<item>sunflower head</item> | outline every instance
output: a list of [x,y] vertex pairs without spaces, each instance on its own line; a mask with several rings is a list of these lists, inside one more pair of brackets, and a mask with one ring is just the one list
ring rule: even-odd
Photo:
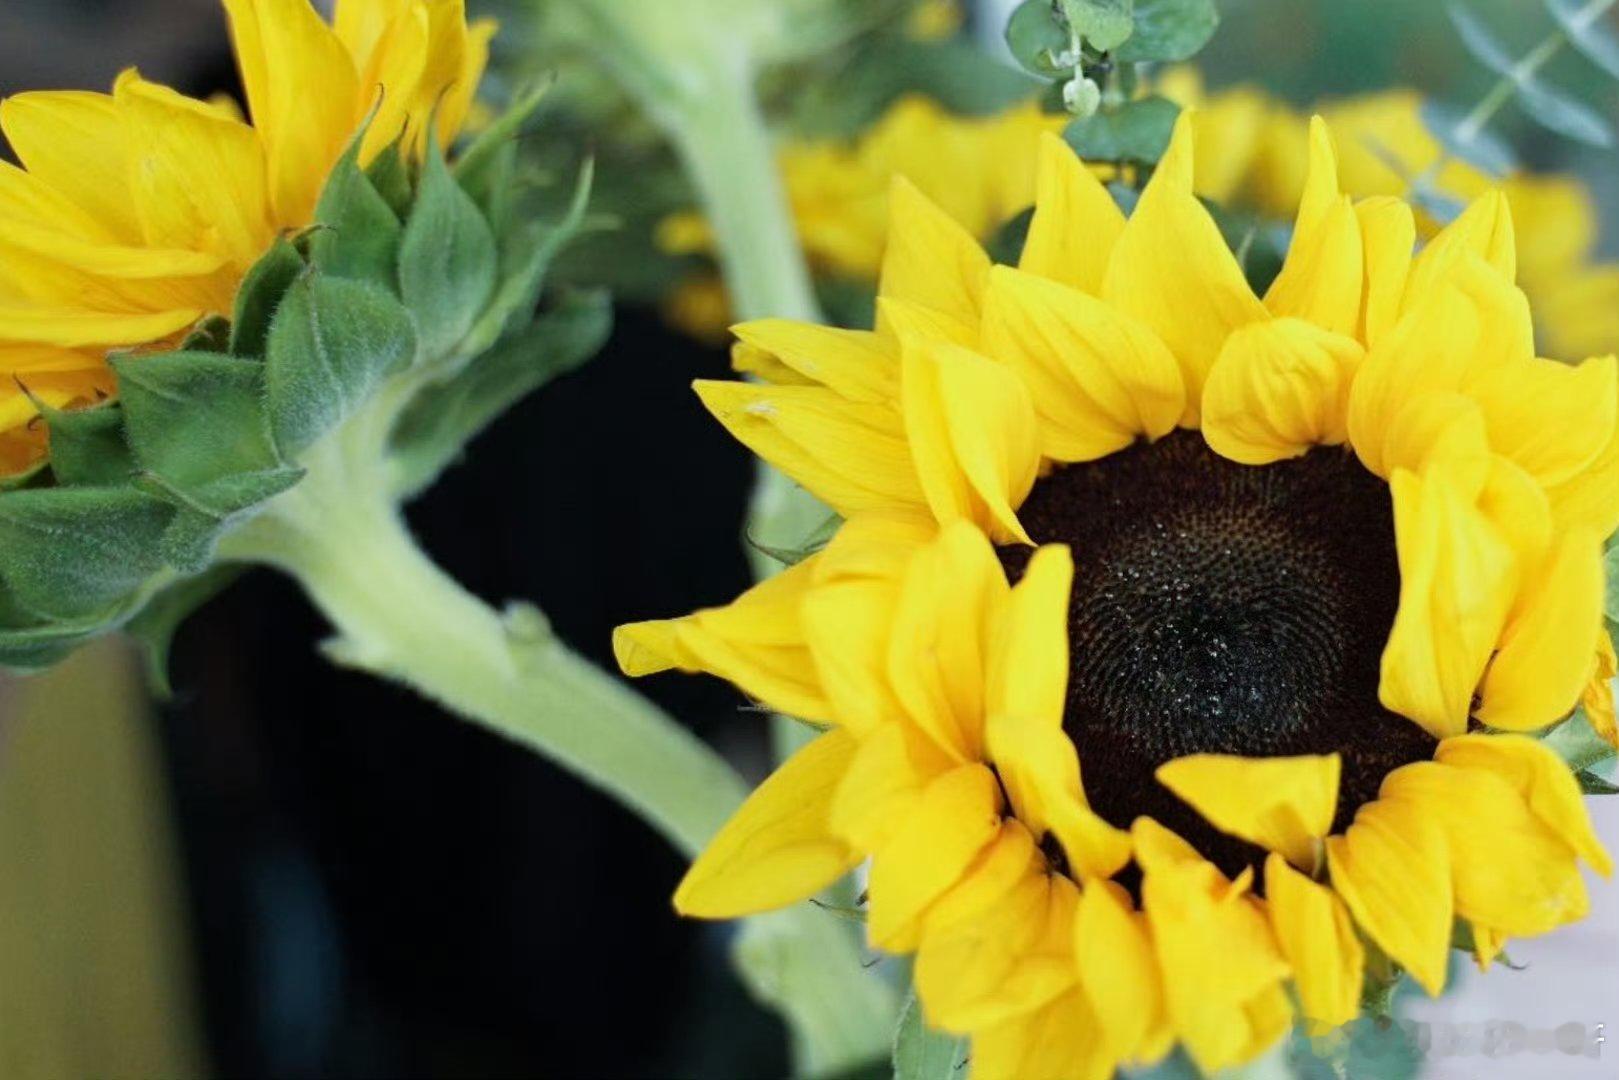
[[1291,250],[1275,283],[1256,296],[1195,192],[1193,119],[1187,116],[1130,217],[1057,138],[1039,149],[1036,207],[1018,267],[994,266],[968,232],[902,178],[892,188],[876,331],[836,330],[772,320],[739,325],[738,363],[764,383],[698,383],[701,400],[731,432],[846,518],[829,547],[722,608],[619,629],[615,647],[626,672],[712,671],[776,709],[831,727],[761,787],[689,872],[675,905],[705,918],[752,913],[811,894],[869,858],[868,932],[875,947],[916,954],[917,993],[930,1024],[972,1036],[976,1076],[1104,1076],[1183,1046],[1206,1072],[1249,1060],[1276,1042],[1300,1014],[1317,1031],[1353,1020],[1367,975],[1398,967],[1437,994],[1458,920],[1486,966],[1510,937],[1545,933],[1586,913],[1580,861],[1610,873],[1568,765],[1532,735],[1560,722],[1613,664],[1602,626],[1602,542],[1619,524],[1619,371],[1612,356],[1570,366],[1537,358],[1509,207],[1491,191],[1419,250],[1414,213],[1396,198],[1345,196],[1328,127],[1313,123]]
[[447,142],[458,132],[486,61],[492,22],[466,23],[462,0],[340,0],[330,26],[306,0],[225,0],[252,123],[229,100],[199,101],[125,70],[109,94],[74,91],[28,92],[0,101],[0,125],[20,164],[0,163],[0,467],[15,472],[40,459],[47,435],[38,408],[78,408],[106,399],[118,390],[104,359],[108,353],[171,345],[207,314],[230,314],[239,283],[281,233],[309,226],[327,177],[349,143],[364,128],[359,163],[368,165],[391,146],[419,162],[425,149],[430,116]]

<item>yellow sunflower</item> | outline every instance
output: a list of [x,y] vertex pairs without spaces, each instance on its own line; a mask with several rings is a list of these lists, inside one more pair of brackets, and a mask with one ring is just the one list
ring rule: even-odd
[[366,163],[397,140],[418,156],[425,145],[427,119],[436,107],[438,130],[448,140],[460,128],[485,63],[492,22],[466,23],[463,0],[338,0],[333,25],[326,24],[307,0],[223,0],[253,122],[246,123],[232,103],[193,100],[126,69],[108,94],[74,91],[23,92],[0,102],[0,127],[22,167],[0,162],[0,470],[16,471],[36,460],[45,448],[36,401],[60,408],[92,403],[115,392],[106,353],[167,344],[208,313],[229,313],[237,285],[279,232],[309,225],[324,178],[374,108],[360,158]]
[[[1577,177],[1516,172],[1498,183],[1474,166],[1451,158],[1429,179],[1438,194],[1466,203],[1499,186],[1517,223],[1519,283],[1531,300],[1545,352],[1560,359],[1579,358],[1619,347],[1619,265],[1599,261],[1595,251],[1599,230],[1595,204],[1586,186]],[[1197,106],[1201,151],[1198,158],[1199,194],[1228,205],[1246,205],[1277,219],[1292,213],[1308,165],[1302,150],[1306,117],[1252,87],[1240,86],[1207,95],[1195,70],[1180,67],[1165,74],[1158,89],[1184,105]],[[1322,103],[1318,109],[1340,139],[1340,178],[1344,191],[1356,197],[1408,195],[1413,179],[1427,174],[1440,163],[1444,150],[1421,119],[1421,96],[1413,90],[1395,89]],[[1438,231],[1438,223],[1418,210],[1418,235],[1430,236]]]
[[[871,282],[881,269],[888,226],[888,191],[894,176],[904,176],[982,241],[1034,201],[1034,150],[1042,133],[1060,130],[1066,118],[1043,113],[1034,101],[986,117],[958,117],[922,95],[906,95],[894,103],[870,129],[854,140],[788,141],[776,156],[789,206],[805,256],[817,273]],[[673,324],[701,339],[723,334],[726,309],[711,302],[724,294],[716,279],[700,278],[684,283],[667,312]],[[708,221],[698,212],[684,212],[667,217],[658,228],[658,246],[673,254],[710,254],[715,244]]]
[[1318,1031],[1354,1018],[1367,966],[1397,964],[1437,994],[1458,919],[1469,927],[1483,966],[1513,937],[1545,933],[1587,912],[1579,862],[1611,873],[1567,764],[1532,737],[1576,706],[1601,647],[1602,541],[1619,523],[1619,371],[1612,356],[1570,366],[1536,358],[1506,200],[1488,193],[1415,255],[1416,222],[1400,200],[1344,196],[1326,123],[1311,125],[1307,177],[1287,266],[1264,297],[1255,296],[1195,192],[1193,120],[1187,117],[1129,218],[1057,137],[1040,146],[1036,210],[1019,267],[993,266],[971,235],[906,181],[896,181],[874,333],[764,320],[737,327],[739,361],[771,384],[699,382],[701,400],[738,438],[838,510],[847,520],[826,549],[719,609],[620,628],[614,645],[625,672],[710,671],[774,708],[827,728],[761,786],[690,870],[674,901],[685,914],[723,919],[808,897],[868,859],[867,929],[875,948],[916,954],[915,987],[930,1025],[969,1036],[978,1078],[1100,1078],[1182,1046],[1205,1072],[1254,1059],[1302,1017]]

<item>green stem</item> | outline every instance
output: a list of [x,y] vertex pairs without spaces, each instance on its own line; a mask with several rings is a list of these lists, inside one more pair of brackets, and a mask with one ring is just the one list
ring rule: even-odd
[[328,650],[336,661],[409,685],[429,699],[553,760],[636,811],[688,856],[697,853],[742,801],[746,789],[734,771],[712,750],[645,699],[571,650],[550,633],[542,615],[531,607],[498,612],[463,589],[419,549],[394,506],[373,443],[380,422],[360,417],[309,454],[307,478],[223,543],[222,557],[276,566],[296,578],[338,631]]

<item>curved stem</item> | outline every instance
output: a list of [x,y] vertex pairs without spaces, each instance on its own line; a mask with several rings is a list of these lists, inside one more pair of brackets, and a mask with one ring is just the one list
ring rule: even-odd
[[311,453],[307,478],[222,544],[222,557],[276,566],[298,579],[338,632],[326,651],[337,661],[408,685],[448,708],[551,759],[636,811],[689,857],[699,851],[742,801],[746,790],[738,775],[711,749],[640,695],[580,656],[553,635],[540,612],[527,606],[497,611],[467,592],[418,548],[392,502],[378,468],[382,459],[354,447],[367,433],[360,424]]

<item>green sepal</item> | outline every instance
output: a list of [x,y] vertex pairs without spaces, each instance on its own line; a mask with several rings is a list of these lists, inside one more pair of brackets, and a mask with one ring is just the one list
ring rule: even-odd
[[1562,757],[1576,774],[1605,766],[1619,756],[1619,752],[1596,732],[1583,708],[1577,708],[1568,719],[1556,725],[1540,737],[1542,743]]
[[402,150],[400,141],[396,140],[379,154],[365,170],[367,179],[399,219],[403,220],[408,216],[414,196],[414,186],[412,170]]
[[1070,49],[1070,35],[1052,0],[1025,0],[1012,13],[1006,26],[1005,39],[1013,57],[1028,71],[1044,78],[1055,78],[1072,72],[1074,58],[1063,55]]
[[580,366],[595,354],[610,333],[612,309],[605,292],[595,291],[566,294],[556,307],[540,315],[528,329],[499,344],[444,383],[426,388],[408,407],[395,430],[392,454],[409,493],[425,488],[461,451],[462,447],[514,403],[547,382]]
[[920,1005],[913,990],[907,996],[896,1023],[893,1048],[893,1077],[897,1080],[958,1080],[969,1050],[964,1039],[931,1029],[925,1023]]
[[223,316],[218,314],[205,316],[183,338],[179,347],[183,350],[214,351],[224,351],[228,349],[232,331],[231,322]]
[[49,466],[56,484],[64,486],[113,486],[127,482],[136,470],[134,459],[125,441],[122,408],[118,402],[107,402],[83,409],[59,410],[36,401],[49,432],[50,448]]
[[174,697],[168,671],[172,640],[179,627],[187,617],[222,591],[242,573],[242,567],[223,564],[211,567],[199,574],[179,581],[154,595],[126,625],[125,630],[139,646],[148,685],[159,700],[167,701]]
[[452,170],[456,180],[482,212],[497,236],[501,235],[510,220],[517,150],[517,138],[523,126],[533,114],[549,89],[550,83],[546,82],[519,93],[513,101],[459,156]]
[[745,538],[751,547],[787,566],[797,565],[825,548],[836,534],[845,519],[835,513],[830,515],[798,544],[792,548],[766,544],[749,535]]
[[1119,47],[1113,58],[1122,63],[1157,62],[1181,62],[1198,53],[1211,38],[1219,24],[1219,15],[1213,0],[1135,0],[1133,12],[1133,31],[1129,39]]
[[1073,121],[1064,130],[1064,137],[1082,159],[1088,162],[1128,162],[1152,164],[1160,160],[1169,143],[1180,107],[1166,98],[1150,96]]
[[237,292],[228,351],[237,356],[263,357],[270,326],[276,310],[287,290],[306,268],[306,264],[294,245],[284,238],[278,238],[272,247],[248,272]]
[[370,283],[315,273],[303,275],[289,288],[270,328],[265,365],[265,396],[274,443],[288,461],[360,407],[385,378],[409,365],[416,350],[410,314],[387,292]]
[[256,471],[228,474],[189,489],[181,489],[151,473],[141,474],[136,480],[136,486],[174,504],[177,512],[161,537],[160,550],[163,561],[183,573],[194,574],[206,568],[213,560],[219,539],[235,518],[294,486],[304,475],[303,468],[283,466]]
[[126,598],[163,565],[159,543],[174,514],[174,508],[161,499],[130,486],[111,487],[74,487],[17,491],[0,495],[0,575],[20,606],[43,619],[69,621],[90,619]]
[[447,357],[461,343],[487,304],[494,289],[498,260],[495,236],[475,202],[454,179],[435,141],[430,140],[431,146],[424,163],[418,191],[399,244],[398,275],[400,297],[415,319],[420,347],[427,358]]
[[44,670],[63,659],[81,644],[106,632],[127,616],[127,606],[122,605],[72,620],[0,628],[0,666],[17,673],[30,673]]
[[216,353],[178,352],[115,360],[111,363],[118,379],[127,439],[138,467],[191,500],[222,514],[241,507],[214,504],[212,490],[221,480],[282,466],[264,409],[264,366],[256,361]]
[[399,217],[357,163],[365,128],[351,142],[329,176],[315,208],[316,229],[308,237],[312,265],[332,275],[371,281],[390,289],[395,287],[395,266],[402,228]]
[[0,476],[0,493],[16,490],[23,490],[44,485],[51,479],[50,462],[46,459],[42,458],[19,472]]

